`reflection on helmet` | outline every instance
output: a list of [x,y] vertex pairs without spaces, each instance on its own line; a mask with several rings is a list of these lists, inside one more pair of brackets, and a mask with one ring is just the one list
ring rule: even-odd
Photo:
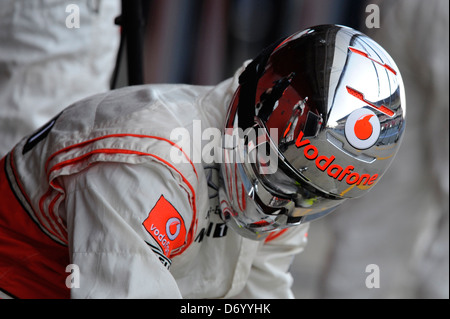
[[231,102],[224,132],[224,161],[221,170],[225,186],[221,193],[221,199],[223,216],[233,228],[246,237],[258,239],[273,231],[313,220],[328,214],[346,199],[362,196],[376,184],[390,165],[399,147],[405,126],[405,100],[403,84],[399,70],[390,56],[375,42],[363,34],[350,28],[334,25],[322,25],[297,33],[266,49],[250,63],[240,77],[240,84]]

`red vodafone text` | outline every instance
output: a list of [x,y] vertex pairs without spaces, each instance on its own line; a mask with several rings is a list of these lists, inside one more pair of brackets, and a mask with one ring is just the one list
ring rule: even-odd
[[314,145],[310,144],[310,140],[307,139],[303,140],[304,133],[301,130],[300,133],[296,140],[295,145],[299,148],[304,147],[303,152],[306,159],[314,161],[317,168],[322,171],[327,173],[331,177],[339,181],[343,181],[350,185],[356,184],[357,185],[371,185],[375,182],[378,177],[378,174],[360,174],[354,171],[355,167],[353,165],[349,165],[344,168],[338,164],[333,164],[336,157],[332,155],[329,157],[323,155],[319,155],[319,151]]

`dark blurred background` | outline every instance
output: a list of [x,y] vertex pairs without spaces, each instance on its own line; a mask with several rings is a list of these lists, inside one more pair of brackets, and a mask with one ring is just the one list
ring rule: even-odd
[[[333,23],[346,25],[358,29],[360,28],[361,18],[366,6],[365,0],[320,0],[312,1],[290,0],[137,0],[137,6],[141,8],[140,27],[144,44],[142,81],[146,83],[188,83],[204,85],[215,84],[232,75],[244,60],[253,58],[261,49],[280,38],[313,25]],[[122,68],[118,87],[127,84],[126,68]],[[125,5],[129,5],[131,1],[124,1]],[[133,22],[136,22],[136,14]]]

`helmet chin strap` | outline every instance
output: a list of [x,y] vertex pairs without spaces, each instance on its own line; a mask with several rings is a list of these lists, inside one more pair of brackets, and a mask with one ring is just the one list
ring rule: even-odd
[[239,101],[237,109],[238,115],[238,125],[243,131],[254,125],[254,118],[256,110],[255,107],[255,100],[258,81],[264,72],[268,59],[277,46],[287,38],[282,38],[262,50],[254,60],[250,63],[239,77],[240,90],[239,97]]

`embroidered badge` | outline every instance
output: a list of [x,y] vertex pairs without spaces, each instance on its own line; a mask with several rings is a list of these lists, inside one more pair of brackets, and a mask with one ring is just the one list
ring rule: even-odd
[[143,223],[143,225],[147,231],[155,240],[161,248],[166,257],[170,257],[172,251],[177,250],[185,244],[186,236],[186,229],[184,221],[182,217],[172,204],[162,195],[161,196]]

